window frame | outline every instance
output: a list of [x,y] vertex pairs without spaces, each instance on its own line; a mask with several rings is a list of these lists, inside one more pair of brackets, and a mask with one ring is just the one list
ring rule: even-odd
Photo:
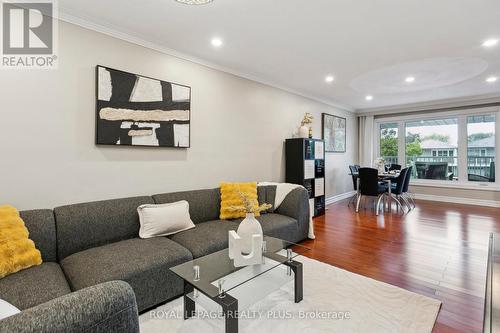
[[416,179],[412,180],[412,184],[418,186],[441,187],[495,191],[500,191],[500,177],[496,177],[495,182],[477,182],[468,180],[467,171],[468,142],[467,137],[467,117],[477,115],[495,115],[495,169],[496,175],[500,175],[500,163],[497,162],[500,155],[500,107],[471,108],[451,111],[421,112],[410,115],[397,116],[384,116],[376,117],[374,121],[374,138],[374,147],[373,152],[380,153],[380,125],[390,123],[398,123],[398,132],[404,135],[398,135],[398,159],[403,167],[406,167],[406,140],[405,123],[412,121],[440,119],[447,119],[453,117],[458,119],[458,147],[456,153],[453,157],[457,158],[458,170],[458,181],[441,180],[432,180]]
[[[381,122],[375,126],[377,132],[374,133],[375,137],[376,137],[374,141],[375,143],[376,141],[376,149],[372,152],[375,152],[377,156],[375,157],[379,157],[381,153],[380,148],[381,150],[380,140],[381,142],[381,131],[382,129],[380,125],[385,124],[396,124],[396,127],[390,127],[393,128],[397,128],[398,132],[397,131],[398,149],[398,153],[397,160],[399,165],[401,160],[400,151],[400,147],[399,143],[400,139],[400,129],[401,129],[398,122]],[[374,158],[372,158],[373,162]]]

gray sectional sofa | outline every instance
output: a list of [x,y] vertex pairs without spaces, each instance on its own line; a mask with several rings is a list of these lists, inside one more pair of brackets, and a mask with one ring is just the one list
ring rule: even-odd
[[[48,210],[22,211],[21,215],[35,244],[42,254],[43,264],[19,272],[0,279],[0,297],[21,309],[21,313],[0,321],[0,332],[138,332],[138,321],[137,314],[181,295],[183,287],[182,281],[171,272],[169,268],[187,261],[227,248],[228,230],[236,230],[241,220],[219,220],[220,202],[220,190],[217,188],[75,204]],[[297,243],[307,237],[309,219],[308,192],[303,188],[298,188],[289,193],[281,205],[275,210],[271,209],[259,218],[265,234]],[[136,207],[146,204],[175,202],[186,199],[190,205],[190,215],[197,227],[165,238],[142,239],[138,237],[139,221]],[[259,202],[274,203],[275,186],[258,187]]]

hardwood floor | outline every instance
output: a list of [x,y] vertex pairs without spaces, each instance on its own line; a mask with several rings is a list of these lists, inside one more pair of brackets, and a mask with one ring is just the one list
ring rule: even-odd
[[488,239],[489,232],[500,232],[500,209],[425,201],[417,201],[417,207],[408,214],[386,213],[377,217],[374,211],[368,208],[356,214],[353,208],[347,206],[347,200],[329,206],[325,216],[315,219],[316,241],[308,240],[302,244],[312,249],[307,256],[365,276],[397,286],[424,295],[438,299],[443,303],[433,332],[464,332],[469,333],[482,332],[483,309]]

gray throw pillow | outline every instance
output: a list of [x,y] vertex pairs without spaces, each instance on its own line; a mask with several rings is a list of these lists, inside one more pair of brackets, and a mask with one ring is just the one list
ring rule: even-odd
[[275,203],[276,190],[277,186],[273,185],[271,186],[258,186],[257,191],[258,197],[258,201],[259,205],[262,205],[263,203],[267,203],[272,205],[273,206],[269,209],[261,212],[261,214],[272,213],[275,211],[274,203]]

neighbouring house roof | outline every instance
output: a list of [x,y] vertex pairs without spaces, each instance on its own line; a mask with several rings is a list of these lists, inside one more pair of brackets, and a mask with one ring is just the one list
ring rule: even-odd
[[457,149],[457,147],[448,143],[436,140],[428,139],[430,140],[425,140],[421,142],[421,147],[424,149]]
[[495,138],[496,137],[493,136],[489,137],[471,142],[469,142],[468,147],[469,148],[494,148],[495,146]]

